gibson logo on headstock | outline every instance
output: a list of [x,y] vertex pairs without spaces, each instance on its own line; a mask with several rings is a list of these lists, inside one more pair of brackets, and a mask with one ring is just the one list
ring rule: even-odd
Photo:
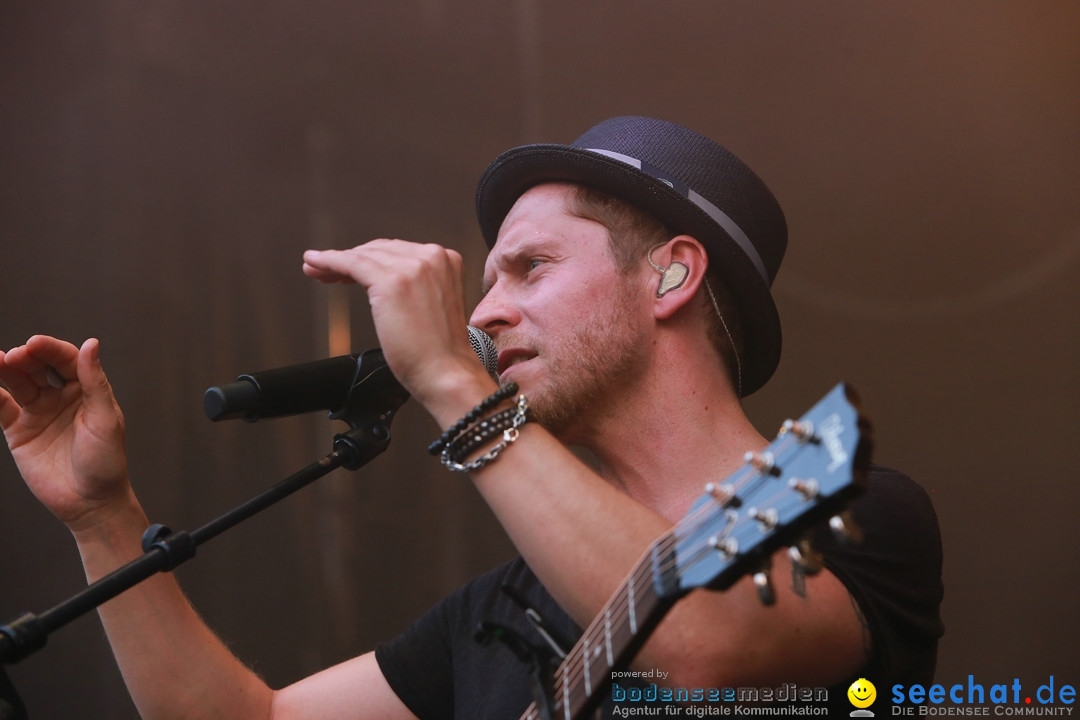
[[848,455],[840,439],[845,429],[839,414],[833,413],[822,422],[818,430],[824,445],[832,461],[827,468],[827,472],[833,472],[848,461]]

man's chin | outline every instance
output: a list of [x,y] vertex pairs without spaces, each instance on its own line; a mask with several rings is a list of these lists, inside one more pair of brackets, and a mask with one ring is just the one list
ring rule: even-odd
[[576,425],[582,420],[580,412],[575,408],[575,404],[562,397],[551,388],[545,387],[543,383],[533,384],[532,390],[525,389],[519,390],[528,399],[531,419],[537,422],[554,435],[562,439],[571,426]]
[[518,386],[518,392],[524,394],[528,397],[531,388],[534,393],[539,381],[528,365],[531,361],[524,361],[508,367],[499,377],[499,383],[503,386],[507,385],[511,382],[515,382]]

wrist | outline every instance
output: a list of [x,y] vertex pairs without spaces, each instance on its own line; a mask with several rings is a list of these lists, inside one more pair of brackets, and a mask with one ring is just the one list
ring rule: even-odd
[[481,424],[487,429],[494,415],[494,409],[517,392],[518,387],[515,382],[500,387],[465,414],[452,426],[448,427],[437,440],[430,445],[428,449],[432,455],[441,453],[447,458],[447,452],[452,452],[455,445],[463,451],[461,443],[463,432],[469,437]]
[[107,549],[110,554],[119,553],[134,556],[141,552],[141,535],[148,525],[148,519],[129,486],[122,496],[85,513],[66,523],[76,542],[85,556],[87,551],[93,548]]
[[[519,436],[519,428],[528,421],[528,402],[524,395],[515,396],[513,407],[497,412],[490,412],[517,393],[518,385],[512,382],[501,387],[464,416],[428,448],[432,454],[438,453],[444,466],[456,472],[476,472],[496,460],[509,445],[515,443]],[[480,455],[475,455],[486,446],[487,451]],[[497,442],[491,443],[501,437]]]
[[417,397],[439,426],[444,428],[449,427],[483,400],[499,388],[498,384],[482,370],[478,372],[469,369],[459,373],[442,373],[437,381],[431,384],[423,397]]

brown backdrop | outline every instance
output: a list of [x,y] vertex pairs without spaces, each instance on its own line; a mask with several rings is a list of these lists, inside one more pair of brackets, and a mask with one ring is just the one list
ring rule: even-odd
[[[942,682],[1080,681],[1075,530],[1078,396],[1077,257],[1080,252],[1080,6],[1072,0],[1005,2],[775,0],[762,2],[594,0],[331,2],[68,1],[5,4],[0,14],[0,347],[12,347],[33,332],[103,339],[103,358],[128,417],[132,472],[152,519],[189,530],[328,450],[334,424],[317,417],[257,425],[208,423],[201,412],[202,389],[246,371],[326,356],[330,293],[300,275],[300,252],[308,246],[346,246],[384,234],[447,244],[465,253],[475,289],[483,253],[472,215],[474,180],[496,152],[527,141],[568,141],[597,120],[616,114],[654,114],[690,125],[730,145],[766,178],[788,212],[792,245],[774,289],[785,323],[785,358],[773,382],[749,402],[753,417],[767,433],[844,378],[859,388],[877,430],[877,461],[906,469],[933,493],[946,547],[946,622],[938,675]],[[398,418],[392,449],[359,474],[338,473],[209,546],[180,575],[210,623],[272,683],[281,684],[372,647],[466,577],[512,552],[467,481],[445,474],[421,450],[438,429],[414,406]],[[0,623],[25,610],[41,611],[82,586],[80,566],[68,534],[29,496],[6,453],[0,456]],[[134,718],[96,619],[87,617],[53,636],[46,650],[10,669],[36,718]],[[374,345],[363,296],[350,296],[354,349]]]

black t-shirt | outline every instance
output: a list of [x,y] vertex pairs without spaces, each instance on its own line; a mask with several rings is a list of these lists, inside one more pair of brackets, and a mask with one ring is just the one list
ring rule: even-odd
[[[826,566],[846,586],[864,615],[872,637],[873,655],[860,672],[828,689],[829,707],[846,715],[853,709],[845,696],[850,683],[862,676],[874,683],[880,697],[887,697],[893,683],[928,685],[933,677],[938,639],[944,630],[938,613],[942,596],[940,535],[935,514],[926,493],[903,473],[873,466],[865,492],[852,504],[852,513],[864,536],[862,543],[840,543],[825,525],[815,533],[815,547],[823,554]],[[533,699],[529,667],[499,642],[484,646],[475,639],[478,626],[485,621],[507,627],[532,643],[542,644],[542,638],[528,622],[520,606],[500,588],[508,584],[543,616],[545,623],[573,643],[582,630],[561,610],[520,557],[466,584],[412,624],[401,636],[376,648],[376,658],[387,681],[407,707],[421,719],[503,720],[519,718]],[[612,693],[605,690],[604,718],[614,717]]]

